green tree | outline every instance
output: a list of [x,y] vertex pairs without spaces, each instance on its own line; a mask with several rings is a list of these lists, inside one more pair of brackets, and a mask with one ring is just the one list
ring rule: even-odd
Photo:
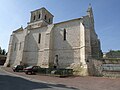
[[120,50],[110,50],[110,51],[106,53],[106,56],[109,58],[120,58]]
[[0,55],[6,55],[6,50],[1,48],[0,46]]
[[6,52],[4,48],[2,51],[2,55],[6,55]]
[[2,50],[0,46],[0,56],[2,54]]

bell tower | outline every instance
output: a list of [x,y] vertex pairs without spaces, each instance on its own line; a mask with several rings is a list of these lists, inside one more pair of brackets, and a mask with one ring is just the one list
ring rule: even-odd
[[87,11],[87,14],[90,19],[91,23],[95,24],[94,23],[94,17],[92,7],[90,3]]
[[28,29],[38,28],[41,27],[46,26],[53,23],[53,18],[54,16],[47,10],[43,7],[44,8],[38,9],[36,10],[31,12],[31,16],[30,21],[28,24]]

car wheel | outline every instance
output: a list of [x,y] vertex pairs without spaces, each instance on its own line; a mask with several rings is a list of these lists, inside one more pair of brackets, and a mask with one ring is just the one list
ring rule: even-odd
[[35,75],[36,74],[34,71],[31,73]]
[[28,72],[25,72],[25,74],[28,74]]
[[29,72],[30,76],[32,73],[33,72]]
[[31,72],[27,72],[28,75],[31,75],[33,73]]

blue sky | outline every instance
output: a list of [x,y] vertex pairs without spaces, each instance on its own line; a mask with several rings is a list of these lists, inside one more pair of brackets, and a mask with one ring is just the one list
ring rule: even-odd
[[86,15],[86,11],[88,7],[89,3],[91,3],[93,8],[95,23],[95,30],[99,37],[101,41],[101,47],[104,53],[105,52],[111,50],[120,50],[120,0],[1,0],[0,5],[0,33],[1,31],[0,38],[0,46],[3,48],[8,49],[9,39],[12,32],[22,26],[25,27],[27,26],[27,22],[29,22],[30,18],[30,11],[44,7],[48,9],[54,16],[54,23],[55,23],[72,19],[81,17],[82,16]]

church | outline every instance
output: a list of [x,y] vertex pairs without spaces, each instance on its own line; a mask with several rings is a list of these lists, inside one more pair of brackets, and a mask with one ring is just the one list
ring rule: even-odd
[[54,65],[58,68],[69,68],[77,70],[76,68],[82,68],[82,71],[81,71],[83,75],[87,75],[88,73],[88,65],[91,61],[93,59],[98,59],[101,57],[101,53],[100,40],[99,40],[94,28],[94,18],[92,8],[93,7],[89,6],[87,11],[87,15],[83,16],[82,17],[66,21],[57,23],[53,23],[53,19],[55,17],[45,8],[44,7],[31,12],[31,16],[30,21],[27,26],[26,28],[21,27],[13,32],[10,37],[8,52],[6,63],[5,62],[4,66],[12,66],[21,64],[26,65],[37,65],[41,67],[46,68],[54,67]]

